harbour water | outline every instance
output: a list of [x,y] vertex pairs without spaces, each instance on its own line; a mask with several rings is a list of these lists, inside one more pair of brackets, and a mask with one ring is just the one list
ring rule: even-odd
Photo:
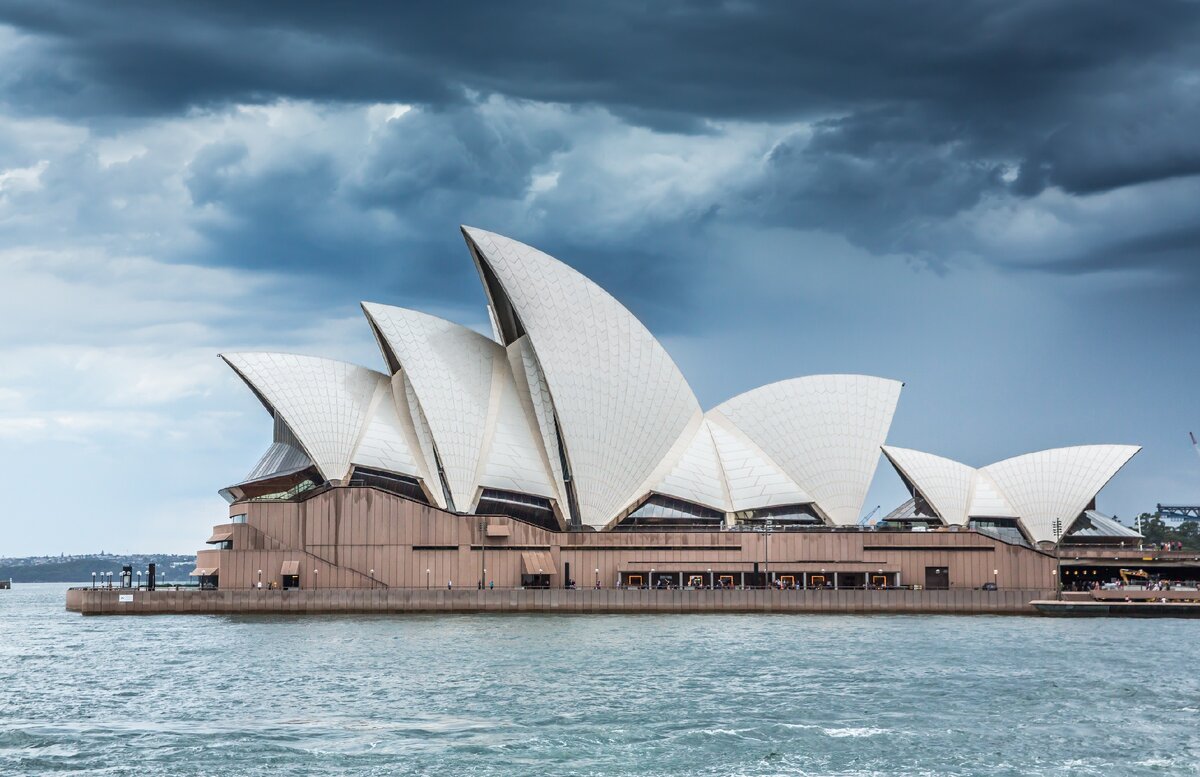
[[0,775],[601,775],[1200,775],[1200,625],[1198,621],[925,616],[785,616],[743,615],[609,616],[493,615],[276,617],[222,616],[83,617],[63,610],[65,585],[18,585],[0,595]]

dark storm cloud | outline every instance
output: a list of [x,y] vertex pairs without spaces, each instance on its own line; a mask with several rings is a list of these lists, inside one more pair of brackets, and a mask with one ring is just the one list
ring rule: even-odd
[[[271,264],[281,254],[298,267],[316,266],[349,239],[358,267],[383,259],[390,236],[364,227],[364,212],[379,211],[432,230],[458,221],[511,220],[538,167],[576,141],[576,134],[555,126],[528,127],[483,116],[478,108],[492,98],[558,106],[565,111],[597,109],[630,124],[680,136],[722,132],[722,124],[764,123],[782,128],[756,176],[744,176],[657,226],[662,245],[643,248],[658,256],[674,235],[722,217],[836,232],[872,252],[906,254],[941,268],[954,248],[936,227],[994,198],[1032,198],[1051,188],[1086,196],[1200,173],[1200,79],[1200,4],[1185,2],[822,2],[512,3],[134,2],[100,4],[83,0],[19,0],[0,6],[0,21],[12,26],[0,96],[11,113],[60,116],[99,128],[289,97],[324,103],[405,102],[421,110],[374,141],[355,170],[326,155],[302,153],[288,163],[250,170],[224,158],[237,148],[216,146],[191,163],[186,185],[195,203],[227,214],[201,228],[229,260]],[[1155,245],[1185,232],[1176,219],[1156,226],[1133,227],[1074,253],[1032,252],[1017,265],[1077,271],[1141,262],[1186,269],[1191,244],[1141,256],[1113,246]],[[564,184],[557,216],[578,220],[583,197]],[[624,249],[630,242],[618,228],[604,245]],[[551,229],[544,239],[571,244]],[[809,122],[802,132],[784,126]]]
[[921,236],[912,234],[925,222],[948,218],[975,205],[986,192],[1005,189],[1001,165],[972,149],[969,134],[950,124],[931,121],[920,111],[895,107],[869,111],[818,123],[811,138],[795,136],[784,139],[766,156],[764,176],[747,193],[746,206],[768,221],[810,228],[826,228],[849,235],[852,241],[878,253],[922,253]]

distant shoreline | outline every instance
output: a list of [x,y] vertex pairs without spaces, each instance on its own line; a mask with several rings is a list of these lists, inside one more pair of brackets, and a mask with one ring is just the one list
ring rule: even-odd
[[111,574],[115,580],[119,579],[123,566],[129,565],[133,567],[135,579],[139,570],[144,573],[150,563],[156,563],[159,580],[186,581],[195,561],[195,555],[165,554],[140,554],[118,555],[107,554],[63,556],[58,558],[44,556],[0,559],[0,580],[12,580],[14,585],[25,583],[78,583],[91,581],[93,572],[98,576]]

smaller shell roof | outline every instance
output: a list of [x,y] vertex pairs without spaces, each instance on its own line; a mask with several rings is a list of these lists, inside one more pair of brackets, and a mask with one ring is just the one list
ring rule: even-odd
[[985,467],[981,471],[992,479],[1008,500],[1035,541],[1055,541],[1054,521],[1061,520],[1064,531],[1114,475],[1141,449],[1137,445],[1085,445],[1044,450],[1007,459]]
[[776,382],[748,391],[717,406],[710,413],[731,423],[782,469],[803,491],[812,496],[817,507],[836,525],[856,525],[887,435],[903,384],[899,381],[863,375],[839,374],[810,376]]
[[954,460],[910,449],[883,445],[883,452],[899,472],[921,495],[947,524],[966,525],[976,476],[975,469]]
[[388,381],[387,375],[359,366],[334,360],[285,353],[239,352],[220,355],[252,389],[265,405],[281,416],[325,478],[331,480],[343,480],[349,473],[352,455],[367,418],[372,400],[381,382]]
[[378,337],[388,364],[398,367],[411,385],[428,424],[457,510],[470,511],[482,486],[552,498],[556,496],[534,431],[535,421],[526,415],[505,347],[468,327],[421,312],[377,303],[361,304]]
[[[887,446],[883,450],[896,468],[948,523],[965,523],[970,518],[1019,517],[1031,537],[1038,542],[1056,541],[1054,521],[1061,521],[1064,530],[1084,511],[1103,487],[1141,448],[1130,445],[1084,445],[1045,450],[1014,457],[977,469],[951,460],[912,450]],[[964,483],[971,484],[964,502]]]

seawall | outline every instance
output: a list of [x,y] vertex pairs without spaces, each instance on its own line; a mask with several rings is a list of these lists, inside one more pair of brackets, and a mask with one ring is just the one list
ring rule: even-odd
[[74,588],[67,592],[66,609],[88,615],[226,614],[437,613],[719,613],[922,614],[981,614],[1036,615],[1030,601],[1053,598],[1054,591],[1034,589],[1011,589],[995,591],[968,589],[932,590],[718,590],[538,589],[455,590],[433,589],[223,590],[137,590]]

